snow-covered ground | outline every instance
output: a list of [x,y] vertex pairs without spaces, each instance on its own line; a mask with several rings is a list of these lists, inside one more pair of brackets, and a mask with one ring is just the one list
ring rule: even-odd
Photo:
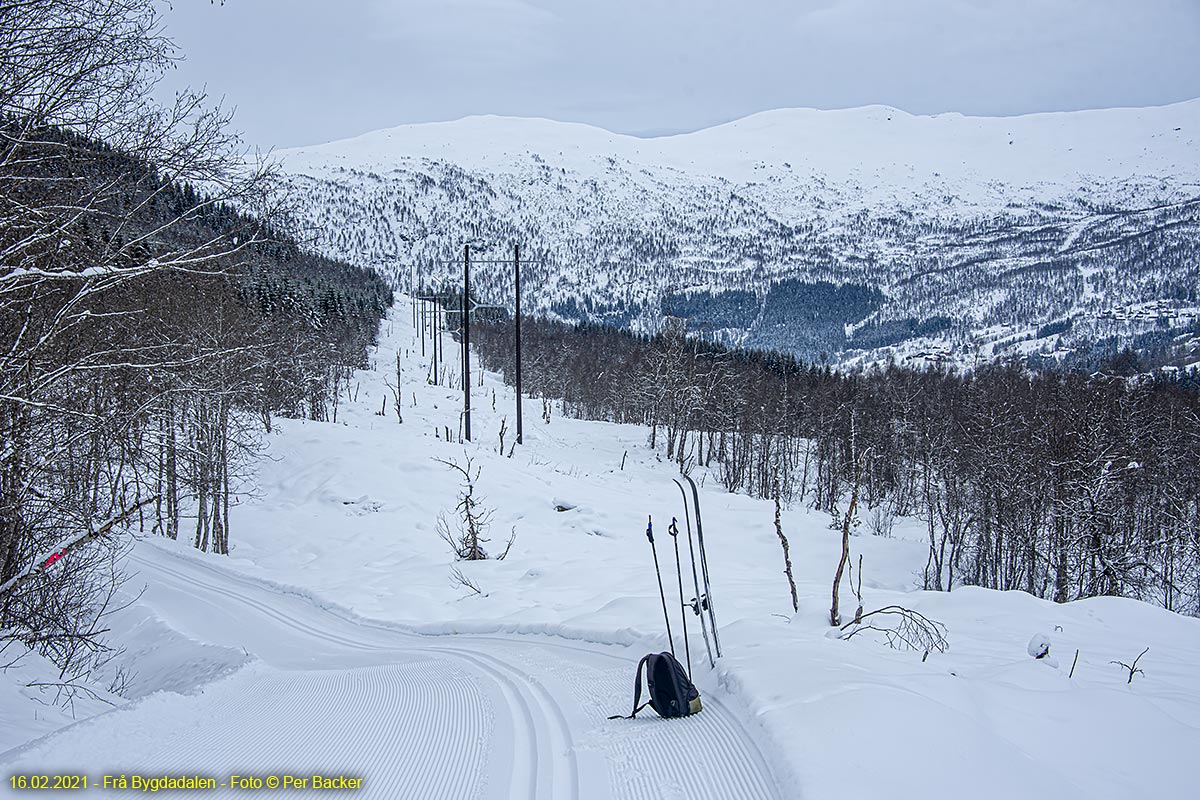
[[1127,180],[1136,176],[1171,176],[1181,183],[1200,179],[1194,154],[1200,145],[1196,124],[1200,101],[1193,100],[1164,106],[1033,114],[1003,117],[975,117],[954,113],[915,115],[887,106],[826,110],[799,108],[771,110],[696,132],[649,138],[617,134],[588,125],[533,118],[475,116],[447,122],[402,125],[335,142],[280,151],[288,173],[331,174],[351,167],[385,173],[404,163],[443,159],[464,168],[501,172],[527,172],[532,153],[549,166],[603,179],[616,158],[649,170],[670,170],[681,176],[703,175],[748,184],[819,177],[822,183],[851,184],[859,188],[858,207],[878,208],[897,198],[920,193],[925,184],[949,187],[971,201],[995,200],[998,183],[1023,188],[1078,184],[1087,179]]
[[[865,608],[901,603],[947,625],[946,654],[897,651],[866,635],[847,642],[830,637],[827,606],[841,534],[800,505],[783,511],[800,597],[800,612],[793,615],[770,504],[724,492],[711,476],[699,475],[712,582],[725,656],[710,671],[693,617],[691,656],[706,710],[692,719],[606,720],[609,714],[628,713],[636,658],[668,646],[645,525],[652,514],[668,592],[676,574],[666,523],[683,510],[671,467],[647,448],[644,429],[540,416],[541,402],[526,401],[525,443],[507,457],[513,438],[513,394],[491,374],[474,387],[473,444],[446,442],[443,430],[458,431],[461,398],[456,365],[449,368],[454,387],[429,385],[403,300],[385,322],[373,370],[356,373],[334,423],[278,420],[253,483],[234,506],[231,557],[204,556],[165,540],[145,540],[132,548],[130,589],[147,591],[111,624],[128,649],[130,703],[73,725],[28,683],[40,667],[32,658],[0,679],[0,770],[23,775],[57,769],[126,775],[343,774],[364,777],[363,797],[502,797],[1105,798],[1185,796],[1194,779],[1189,757],[1200,745],[1200,621],[1112,597],[1059,606],[1024,595],[967,588],[941,594],[914,591],[926,552],[919,523],[902,521],[890,539],[861,532],[852,539],[854,565],[863,554]],[[501,550],[515,527],[516,540],[504,561],[456,562],[435,529],[439,512],[452,513],[457,486],[453,471],[437,461],[469,458],[481,470],[477,488],[494,514],[489,551]],[[403,365],[403,424],[397,424],[385,379],[394,378],[397,352]],[[1049,637],[1051,657],[1036,662],[1026,651],[1035,634]],[[1114,661],[1129,662],[1148,646],[1133,682]],[[451,577],[455,567],[480,588],[476,595]],[[851,613],[857,601],[843,584],[843,614]],[[76,707],[80,718],[105,706],[98,701]],[[504,454],[498,453],[501,419],[508,423]]]

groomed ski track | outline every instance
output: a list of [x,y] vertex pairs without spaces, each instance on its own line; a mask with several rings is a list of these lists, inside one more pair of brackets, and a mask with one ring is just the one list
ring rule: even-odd
[[[422,635],[357,618],[198,559],[142,543],[129,559],[147,588],[141,600],[174,629],[202,642],[245,650],[255,661],[189,696],[160,692],[0,755],[4,774],[53,774],[200,775],[216,778],[217,790],[185,793],[217,798],[245,796],[246,791],[219,785],[233,775],[362,776],[363,788],[350,795],[363,798],[530,799],[659,798],[745,800],[796,796],[780,790],[752,731],[712,692],[705,693],[703,714],[666,722],[649,711],[637,720],[606,720],[608,714],[629,712],[635,655],[622,648],[536,636],[502,635]],[[314,792],[279,790],[275,797],[308,797]],[[40,792],[38,796],[76,796],[79,792]]]

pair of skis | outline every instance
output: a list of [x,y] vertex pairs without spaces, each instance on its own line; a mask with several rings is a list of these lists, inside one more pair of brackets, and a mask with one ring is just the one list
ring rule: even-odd
[[[683,475],[691,489],[691,502],[683,484],[677,479],[673,480],[681,492],[684,504],[685,527],[691,564],[692,585],[696,594],[689,600],[684,600],[683,575],[679,543],[679,531],[676,518],[672,517],[668,532],[673,537],[679,594],[682,604],[683,638],[689,677],[692,670],[686,613],[683,609],[689,609],[699,617],[706,651],[711,666],[715,666],[715,659],[722,655],[710,584],[704,541],[698,489],[691,476]],[[671,652],[675,655],[674,643],[665,593],[650,520],[647,527],[647,536],[651,545]],[[693,545],[692,524],[693,508],[696,522],[696,546]],[[699,572],[697,568],[696,549],[699,553]],[[701,577],[703,581],[703,591],[701,591]]]

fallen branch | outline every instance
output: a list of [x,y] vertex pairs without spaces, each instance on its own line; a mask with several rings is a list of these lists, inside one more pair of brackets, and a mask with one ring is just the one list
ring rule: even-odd
[[82,693],[98,701],[114,706],[114,702],[95,690],[83,684],[75,682],[76,679],[58,682],[32,682],[25,684],[27,688],[54,689],[57,693],[54,704],[58,705],[59,699],[64,693],[68,695],[68,700],[73,702],[75,694]]
[[466,589],[475,595],[486,596],[486,593],[472,580],[462,573],[460,569],[456,567],[452,567],[451,572],[451,580],[452,584]]
[[516,530],[514,525],[511,530],[511,534],[502,553],[497,558],[497,560],[504,560],[510,552],[511,548],[515,542],[516,536]]
[[155,495],[130,507],[98,528],[86,532],[60,543],[53,548],[37,557],[32,563],[19,573],[0,585],[0,597],[15,590],[29,580],[45,571],[64,556],[90,542],[106,535],[116,526],[124,522],[144,507],[159,500],[159,496]]

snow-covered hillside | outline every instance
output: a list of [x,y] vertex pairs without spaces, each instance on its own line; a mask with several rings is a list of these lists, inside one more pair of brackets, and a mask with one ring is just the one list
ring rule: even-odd
[[[781,514],[797,579],[800,612],[793,614],[770,503],[728,493],[698,470],[713,591],[726,656],[710,671],[694,616],[690,628],[693,672],[706,706],[700,716],[666,722],[645,711],[636,721],[605,719],[629,711],[636,658],[668,646],[645,521],[653,514],[678,651],[684,655],[668,521],[683,514],[673,468],[646,446],[646,429],[567,419],[526,405],[525,444],[513,447],[513,393],[490,373],[474,388],[473,443],[458,442],[462,378],[451,363],[434,386],[403,299],[386,319],[372,368],[352,375],[333,423],[277,419],[251,486],[244,486],[233,505],[231,556],[200,556],[182,543],[150,538],[133,547],[127,607],[106,622],[127,650],[102,678],[125,666],[128,685],[122,698],[104,692],[77,707],[79,723],[46,706],[53,675],[34,658],[0,676],[0,762],[6,775],[69,770],[74,774],[266,776],[295,769],[363,777],[362,797],[805,798],[1011,798],[1033,795],[1092,800],[1184,796],[1194,781],[1189,757],[1200,744],[1200,621],[1130,600],[1104,597],[1060,606],[1025,595],[966,588],[944,593],[914,591],[928,549],[922,525],[902,520],[891,536],[853,535],[851,560],[866,610],[902,604],[946,625],[946,653],[894,650],[870,631],[844,642],[828,628],[830,588],[841,542],[828,517],[793,506]],[[487,548],[495,555],[515,529],[516,538],[506,559],[457,563],[436,530],[439,513],[452,513],[460,486],[447,460],[478,467],[478,492],[495,514]],[[1026,650],[1033,637],[1049,639],[1050,657],[1036,661]],[[1112,661],[1130,662],[1148,646],[1134,678]],[[844,582],[840,600],[848,617],[858,601]],[[402,424],[392,407],[399,359]],[[227,786],[211,796],[242,796]]]
[[[483,117],[389,129],[338,142],[279,153],[298,212],[327,252],[381,269],[406,287],[415,264],[419,282],[435,286],[455,273],[463,242],[474,242],[479,256],[500,256],[516,241],[547,262],[529,265],[526,304],[537,312],[653,330],[664,313],[690,317],[694,330],[730,343],[788,349],[812,357],[825,350],[843,361],[912,356],[921,350],[965,359],[1017,353],[1091,350],[1109,337],[1150,347],[1146,333],[1195,334],[1200,270],[1200,104],[1199,100],[1162,107],[982,118],[951,114],[923,117],[880,106],[839,111],[779,110],[690,134],[644,139],[550,120]],[[507,272],[500,266],[480,267],[479,289],[488,299],[512,305]],[[824,283],[863,289],[850,303],[828,298]],[[1150,301],[1165,303],[1165,312],[1142,321],[1133,307]],[[831,313],[811,320],[805,310],[833,303]]]
[[945,114],[921,117],[882,105],[843,110],[786,109],[764,112],[730,123],[692,133],[652,138],[616,134],[582,124],[495,116],[475,116],[452,122],[404,125],[333,143],[280,152],[289,172],[334,172],[341,168],[385,170],[419,159],[451,162],[465,169],[530,176],[530,164],[541,158],[548,166],[603,181],[613,158],[645,168],[748,184],[776,181],[825,179],[828,193],[857,183],[868,192],[855,195],[847,212],[921,199],[929,187],[957,191],[969,202],[1005,201],[1008,191],[1072,190],[1085,180],[1116,181],[1153,177],[1179,185],[1200,183],[1200,99],[1158,108],[1104,110],[992,118]]

